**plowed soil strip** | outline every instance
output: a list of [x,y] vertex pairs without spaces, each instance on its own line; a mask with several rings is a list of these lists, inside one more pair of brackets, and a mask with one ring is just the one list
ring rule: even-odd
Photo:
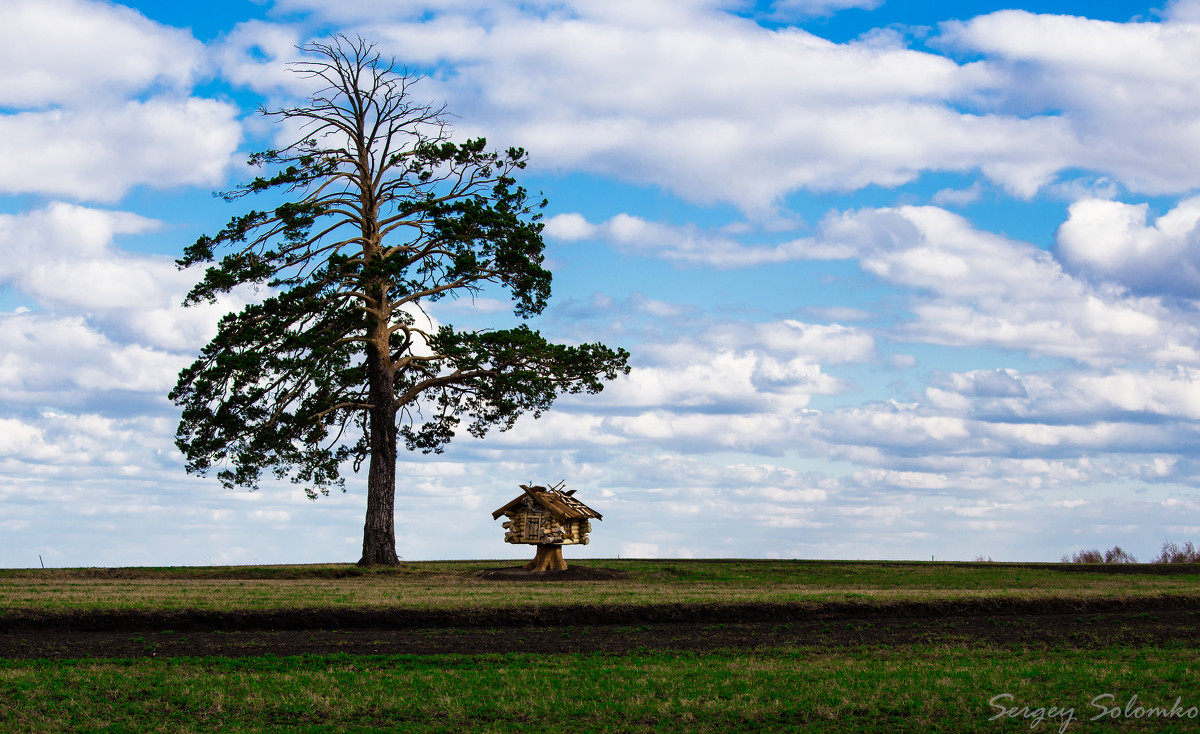
[[938,644],[985,644],[1090,648],[1118,645],[1182,645],[1200,647],[1200,599],[1172,598],[1079,603],[1068,600],[1028,602],[956,602],[952,604],[836,605],[664,605],[633,607],[557,607],[528,609],[436,611],[418,610],[355,611],[287,610],[235,613],[128,613],[19,616],[11,612],[0,617],[0,658],[35,658],[231,656],[319,654],[385,654],[622,652],[646,649],[701,651],[726,648]]

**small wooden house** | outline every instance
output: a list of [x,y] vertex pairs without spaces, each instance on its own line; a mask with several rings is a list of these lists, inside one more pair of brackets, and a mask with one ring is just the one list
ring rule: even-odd
[[575,544],[588,545],[588,534],[591,530],[590,519],[601,520],[602,516],[573,497],[575,490],[562,491],[565,482],[549,487],[520,485],[523,493],[493,513],[493,520],[505,515],[509,518],[503,525],[506,531],[505,542],[517,544],[532,544],[538,546],[535,559],[526,564],[526,569],[534,571],[555,570],[566,570],[567,566],[562,557],[561,546]]

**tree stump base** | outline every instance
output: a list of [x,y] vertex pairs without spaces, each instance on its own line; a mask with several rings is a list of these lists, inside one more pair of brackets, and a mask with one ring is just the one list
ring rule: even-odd
[[565,571],[568,567],[562,555],[562,546],[555,544],[537,544],[535,558],[523,566],[525,570],[539,572],[551,570],[558,571]]

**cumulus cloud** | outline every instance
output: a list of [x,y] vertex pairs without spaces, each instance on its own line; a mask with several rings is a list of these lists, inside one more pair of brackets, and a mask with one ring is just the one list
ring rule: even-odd
[[0,115],[0,155],[7,163],[0,171],[0,192],[16,193],[31,192],[88,200],[110,202],[118,200],[134,186],[144,184],[161,187],[188,185],[214,185],[222,181],[241,136],[236,107],[223,102],[196,98],[180,100],[156,99],[144,102],[130,101],[114,107],[100,107],[83,110],[56,110]]
[[732,542],[730,527],[752,528],[752,535],[777,534],[773,548],[798,528],[812,529],[830,526],[834,509],[831,495],[837,483],[817,473],[800,471],[766,462],[717,465],[695,457],[674,453],[660,452],[634,458],[605,477],[610,486],[620,487],[609,510],[628,523],[646,516],[669,516],[676,519],[672,529],[683,537],[670,544],[685,543],[695,546],[698,538],[709,537],[718,542]]
[[1152,223],[1148,222],[1148,206],[1144,204],[1133,205],[1111,200],[1085,199],[1071,204],[1068,218],[1056,234],[1057,251],[1064,263],[1074,270],[1096,279],[1120,284],[1137,293],[1173,295],[1194,298],[1200,294],[1200,197],[1194,197],[1183,201]]
[[794,412],[804,408],[815,394],[835,394],[845,391],[846,383],[823,372],[820,365],[800,359],[783,361],[752,352],[719,351],[703,361],[659,367],[639,367],[606,389],[603,399],[598,402],[605,406],[644,407],[667,406],[676,411],[698,411],[724,413]]
[[161,187],[219,184],[228,169],[241,136],[238,108],[227,102],[188,96],[193,85],[208,72],[207,51],[187,31],[158,25],[125,6],[81,0],[15,0],[0,7],[0,56],[6,63],[0,87],[0,143],[0,192],[41,194],[112,203],[139,184]]
[[170,446],[163,421],[144,417],[115,418],[94,413],[70,413],[60,410],[44,411],[28,418],[0,418],[0,476],[30,474],[42,477],[68,476],[90,468],[118,469],[128,476],[153,472],[165,465],[177,463],[163,460],[163,450]]
[[164,396],[174,383],[176,374],[186,363],[186,358],[157,349],[135,344],[118,344],[90,327],[79,317],[58,318],[31,312],[0,315],[0,375],[0,394],[8,404],[63,405],[80,401],[80,393],[103,391],[126,391],[156,393]]
[[[673,414],[704,413],[718,415],[754,414],[781,416],[790,419],[801,415],[813,396],[839,394],[854,389],[851,384],[824,371],[827,365],[870,361],[876,357],[874,340],[869,333],[842,325],[820,325],[789,320],[757,324],[730,322],[713,324],[694,337],[658,344],[646,344],[638,351],[631,374],[614,382],[602,394],[583,403],[585,409],[666,411]],[[675,431],[683,425],[672,417],[643,417],[621,423],[623,430]]]
[[1200,420],[1200,369],[1176,366],[1135,369],[1128,367],[1105,370],[1066,370],[1020,374],[1015,369],[945,374],[934,380],[926,393],[931,402],[975,419],[998,422],[1035,421],[1053,424],[1084,424],[1105,420],[1123,420],[1133,423],[1156,423]]
[[964,420],[958,416],[934,414],[919,412],[916,405],[889,401],[885,404],[845,409],[823,416],[821,420],[822,437],[834,444],[865,445],[886,449],[891,453],[914,455],[940,453],[939,449],[970,436]]
[[1151,193],[1181,192],[1196,187],[1200,180],[1192,162],[1200,152],[1200,132],[1194,123],[1200,91],[1200,27],[1183,11],[1192,4],[1182,2],[1169,12],[1166,21],[1117,23],[1073,16],[1036,14],[1020,10],[1006,10],[966,20],[943,23],[940,41],[953,48],[985,56],[988,68],[1005,80],[988,91],[991,108],[1000,114],[1035,115],[1054,113],[1065,125],[1064,135],[1073,142],[1064,158],[1065,165],[1110,174],[1130,190]]
[[[598,225],[573,212],[549,219],[546,235],[565,241],[600,240],[622,250],[673,261],[724,269],[790,261],[856,259],[864,271],[905,290],[911,314],[890,332],[908,341],[954,346],[992,346],[1026,351],[1034,355],[1062,357],[1090,364],[1116,364],[1131,359],[1189,363],[1200,362],[1200,336],[1188,312],[1178,310],[1151,293],[1190,293],[1198,270],[1189,265],[1192,233],[1200,216],[1200,200],[1188,200],[1147,229],[1144,208],[1099,201],[1078,202],[1060,231],[1058,252],[1069,267],[1064,267],[1051,252],[975,228],[967,219],[941,208],[909,206],[832,212],[820,223],[816,235],[772,245],[745,244],[742,239],[690,226],[669,225],[622,213]],[[1079,276],[1098,272],[1117,285]]]
[[1170,0],[1166,5],[1165,12],[1165,16],[1172,20],[1186,22],[1200,22],[1200,3],[1195,0]]
[[54,105],[77,107],[85,102],[140,93],[148,88],[187,89],[206,68],[205,48],[185,30],[163,26],[122,5],[81,0],[6,0],[0,7],[0,57],[5,73],[0,79],[0,107],[36,108]]
[[[868,468],[840,478],[813,471],[800,471],[767,458],[754,463],[717,464],[701,457],[663,451],[651,452],[608,470],[605,485],[616,488],[612,499],[606,501],[606,519],[618,520],[653,538],[663,554],[673,554],[688,541],[671,536],[704,537],[731,556],[757,546],[757,557],[878,557],[884,545],[896,557],[921,557],[914,549],[935,547],[939,558],[956,557],[929,544],[955,522],[938,516],[947,506],[963,511],[954,515],[973,521],[1016,525],[1049,514],[1061,521],[1064,512],[1052,508],[1053,499],[1045,499],[1030,491],[1040,478],[1046,480],[1040,486],[1051,493],[1101,475],[1095,471],[1084,477],[1066,462],[1009,462],[1005,468],[1012,473],[1012,484],[981,471],[977,475]],[[655,528],[641,518],[672,516],[671,529]],[[968,536],[979,540],[977,529]],[[962,558],[974,557],[964,551]]]
[[941,189],[931,197],[931,203],[941,206],[964,207],[976,201],[981,197],[983,187],[978,181],[965,189]]
[[[233,30],[217,42],[212,51],[215,63],[219,66],[222,76],[235,84],[253,87],[271,95],[304,96],[312,92],[310,83],[288,69],[288,64],[299,59],[301,55],[297,48],[304,42],[299,29],[285,24],[249,21],[237,25]],[[353,7],[362,7],[362,3],[354,3]]]
[[486,446],[502,447],[508,456],[512,451],[531,452],[557,449],[581,451],[595,459],[609,449],[638,452],[649,447],[685,453],[732,450],[772,456],[814,445],[808,434],[818,412],[808,407],[814,396],[843,394],[857,389],[852,383],[827,371],[830,366],[875,360],[877,356],[873,336],[855,328],[839,325],[820,325],[790,320],[757,324],[739,322],[710,324],[691,337],[640,346],[635,351],[631,373],[608,384],[599,396],[562,396],[554,411],[540,419],[519,421],[513,431],[491,435],[481,444],[462,437],[480,457],[487,453]]
[[954,373],[945,377],[946,384],[952,387],[957,394],[966,397],[1005,398],[1020,398],[1027,397],[1028,393],[1017,372],[1010,369],[996,369],[994,370],[981,370],[963,373]]
[[1132,296],[1123,290],[1094,286],[1067,273],[1051,254],[1033,246],[974,229],[966,219],[936,207],[903,207],[846,212],[829,217],[822,225],[821,243],[836,243],[851,250],[864,269],[886,281],[915,290],[910,302],[914,318],[893,332],[904,339],[954,346],[992,346],[1024,350],[1036,355],[1063,357],[1089,364],[1118,363],[1140,358],[1154,361],[1196,363],[1200,358],[1196,350],[1199,336],[1190,320],[1155,298]]
[[[162,299],[163,289],[169,287],[163,280],[174,280],[178,289],[181,280],[178,275],[171,278],[166,268],[154,266],[169,264],[167,258],[134,257],[118,254],[112,247],[113,238],[118,235],[148,232],[158,228],[158,222],[127,212],[98,210],[62,203],[52,203],[44,208],[16,215],[0,215],[0,239],[7,256],[0,264],[0,281],[9,283],[44,305],[88,310],[139,307]],[[114,273],[113,268],[121,270],[121,276]]]
[[846,492],[856,495],[893,495],[1018,498],[1042,491],[1069,489],[1101,492],[1102,485],[1130,481],[1195,483],[1195,468],[1179,464],[1177,455],[1196,441],[1200,434],[1191,423],[1169,426],[1107,421],[1073,424],[971,420],[940,412],[945,406],[860,406],[823,417],[811,433],[830,455],[868,469],[858,469],[842,480]]
[[204,304],[185,309],[180,305],[199,275],[195,272],[178,270],[171,257],[130,253],[113,245],[116,237],[155,230],[160,223],[128,212],[95,209],[56,201],[42,208],[15,215],[0,214],[0,244],[7,256],[0,264],[0,281],[27,295],[38,304],[64,318],[85,318],[103,327],[113,338],[170,350],[194,350],[214,334],[218,316],[245,303],[256,296],[247,289],[240,290],[220,304]]
[[1109,369],[1063,369],[1024,373],[1011,369],[938,374],[917,401],[873,403],[838,409],[815,416],[808,427],[809,448],[866,467],[838,480],[842,490],[850,494],[979,497],[1028,500],[1034,492],[1089,488],[1123,482],[1194,484],[1200,476],[1196,463],[1186,458],[1200,436],[1200,375],[1193,368],[1131,368]]
[[0,316],[0,415],[5,421],[0,430],[8,439],[0,444],[0,475],[25,488],[33,481],[58,482],[104,481],[111,478],[181,473],[178,454],[171,443],[176,417],[166,398],[180,369],[190,362],[203,342],[214,334],[217,320],[227,309],[240,307],[252,293],[238,293],[223,303],[186,309],[180,305],[197,274],[178,271],[169,257],[130,253],[114,245],[118,237],[155,230],[159,223],[127,212],[99,210],[63,203],[56,203],[17,215],[0,215],[0,249],[7,255],[0,263],[0,283],[30,299],[38,308],[21,307]]
[[629,214],[621,213],[600,224],[593,224],[577,213],[564,213],[550,218],[546,224],[545,235],[564,241],[603,240],[623,251],[658,257],[684,265],[698,265],[722,269],[729,269],[774,264],[823,255],[832,258],[850,256],[850,249],[835,246],[820,252],[812,241],[802,240],[774,245],[748,245],[734,237],[706,232],[694,226],[680,226],[651,221]]
[[[693,2],[480,4],[382,3],[369,8],[294,0],[281,7],[314,12],[350,25],[371,20],[371,34],[407,62],[432,71],[426,93],[445,99],[471,123],[463,132],[485,132],[505,143],[538,140],[536,166],[587,171],[665,187],[696,202],[728,201],[762,216],[787,193],[801,189],[847,191],[870,185],[897,186],[927,171],[980,171],[1012,194],[1028,198],[1066,171],[1082,169],[1113,178],[1131,189],[1158,193],[1191,189],[1200,181],[1190,162],[1200,150],[1193,124],[1197,109],[1196,26],[1185,22],[1187,4],[1177,4],[1162,23],[1116,23],[1011,10],[942,25],[938,44],[981,60],[960,64],[942,55],[912,50],[896,31],[877,30],[851,42],[833,43],[793,27],[763,28],[727,2]],[[775,20],[845,7],[873,7],[875,2],[804,0],[774,4]],[[944,192],[937,203],[961,205],[973,197],[970,191]]]
[[[502,144],[538,140],[534,164],[543,168],[582,170],[636,182],[657,184],[697,202],[729,201],[765,217],[782,196],[801,188],[842,191],[870,185],[898,186],[929,170],[981,170],[1012,192],[1028,197],[1070,161],[1075,144],[1065,123],[1052,115],[1036,117],[961,111],[962,102],[996,82],[985,63],[959,64],[943,56],[908,49],[899,34],[882,31],[849,43],[832,43],[797,28],[768,29],[718,3],[639,2],[635,3],[570,3],[549,5],[387,4],[372,15],[369,35],[404,62],[432,72],[418,93],[446,99],[463,119],[463,134],[485,133]],[[286,6],[321,12],[353,25],[360,11],[305,2]],[[776,10],[828,7],[845,3],[784,3]],[[277,83],[263,78],[261,89]]]
[[698,342],[699,352],[692,351],[698,357],[706,348],[710,350],[718,345],[735,345],[758,349],[776,356],[809,360],[829,364],[870,361],[876,356],[874,339],[870,333],[857,328],[836,324],[811,324],[792,319],[782,321],[751,324],[725,322],[714,326]]
[[872,10],[880,6],[884,0],[778,0],[771,4],[768,16],[774,20],[794,20],[814,16],[826,16],[843,9],[854,8]]

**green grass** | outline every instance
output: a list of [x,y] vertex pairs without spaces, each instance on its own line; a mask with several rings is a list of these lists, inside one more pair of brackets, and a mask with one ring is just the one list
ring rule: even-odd
[[[1200,719],[1171,719],[1126,717],[1120,709],[1135,694],[1142,707],[1200,706],[1200,667],[1194,647],[1174,646],[1085,649],[952,644],[935,646],[794,647],[692,654],[646,650],[620,655],[410,655],[46,661],[0,660],[0,732],[416,731],[627,732],[919,731],[924,732],[1183,731],[1200,729]],[[513,561],[421,563],[368,571],[347,565],[187,568],[0,570],[0,613],[125,610],[236,610],[308,607],[453,609],[587,603],[739,602],[864,603],[982,599],[1092,599],[1197,595],[1199,576],[1119,575],[1044,565],[844,562],[594,560],[576,564],[629,570],[628,580],[581,583],[499,583],[476,578],[477,570],[515,565]],[[1048,706],[1075,709],[1066,729],[1063,716],[1033,719]],[[1017,708],[1017,716],[993,720],[1003,705]],[[1091,717],[1115,707],[1120,716],[1091,722]]]
[[102,569],[0,570],[0,611],[202,610],[226,611],[307,607],[386,608],[470,608],[539,606],[549,604],[601,604],[787,602],[792,603],[934,601],[981,599],[1122,598],[1196,595],[1200,588],[1200,574],[1158,576],[1083,572],[1056,564],[1029,565],[909,562],[693,561],[585,560],[573,564],[628,570],[631,577],[619,581],[514,583],[483,580],[474,575],[481,569],[511,566],[516,562],[477,561],[410,563],[396,568],[360,569],[350,565]]
[[800,648],[699,654],[648,652],[621,655],[329,656],[156,660],[0,661],[0,728],[6,732],[247,731],[360,731],[401,729],[418,732],[515,731],[613,732],[654,730],[667,732],[1058,731],[1065,718],[1046,719],[1036,729],[1023,715],[989,722],[1000,710],[988,702],[1001,693],[1013,694],[995,706],[1074,708],[1068,731],[1195,731],[1200,720],[1130,718],[1087,720],[1104,710],[1090,704],[1098,696],[1103,707],[1122,707],[1135,694],[1141,706],[1200,706],[1199,666],[1193,649],[1020,650],[965,646],[887,648],[872,646],[853,649]]

